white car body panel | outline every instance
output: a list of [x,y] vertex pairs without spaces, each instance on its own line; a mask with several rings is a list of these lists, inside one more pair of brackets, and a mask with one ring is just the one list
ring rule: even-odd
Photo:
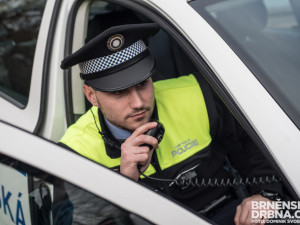
[[[80,7],[78,11],[75,23],[74,30],[74,36],[79,38],[74,38],[73,41],[73,52],[77,51],[78,49],[84,45],[85,39],[87,32],[88,14],[89,10],[90,2],[84,2]],[[83,91],[78,90],[82,90],[82,86],[84,82],[79,76],[76,76],[72,77],[72,93],[73,101],[79,104],[73,104],[73,108],[74,114],[84,114],[85,112],[85,106],[84,101],[85,97]],[[72,68],[72,74],[80,74],[80,70],[78,65],[73,67]]]
[[[172,225],[193,224],[208,224],[207,222],[176,204],[140,185],[135,182],[112,171],[75,154],[65,150],[61,147],[6,124],[0,122],[0,132],[2,135],[3,141],[0,142],[0,152],[14,158],[22,161],[63,179],[103,198],[107,200],[156,224],[168,224]],[[93,179],[86,174],[93,174]],[[14,139],[18,136],[18,142]],[[40,154],[42,150],[44,154]]]
[[52,52],[50,64],[49,79],[47,98],[46,113],[40,133],[41,136],[54,141],[58,141],[62,136],[67,128],[65,116],[66,116],[65,111],[64,88],[64,75],[63,71],[60,67],[60,63],[64,56],[65,41],[66,29],[68,17],[74,1],[63,1],[60,7],[60,10],[56,25],[55,30],[54,40],[52,46]]
[[[29,193],[28,186],[28,181],[27,174],[22,174],[21,172],[0,164],[0,177],[1,191],[1,195],[0,199],[1,199],[3,203],[3,207],[1,207],[0,212],[0,224],[12,225],[17,223],[17,218],[21,218],[19,222],[23,219],[28,223],[26,224],[31,224],[30,210],[30,206],[29,199],[25,193]],[[8,193],[10,193],[9,201],[9,205],[4,206],[3,196],[7,196]],[[2,210],[5,206],[7,208],[6,212]]]

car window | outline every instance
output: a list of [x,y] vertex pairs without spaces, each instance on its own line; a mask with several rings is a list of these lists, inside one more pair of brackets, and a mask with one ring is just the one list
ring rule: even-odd
[[298,86],[300,79],[299,73],[300,69],[299,59],[300,55],[300,5],[298,0],[226,0],[203,1],[197,0],[189,3],[219,34],[224,39],[264,86],[299,128],[300,126],[300,94]]
[[0,154],[0,224],[11,224],[36,225],[43,224],[47,225],[54,224],[68,224],[107,225],[111,224],[118,225],[138,224],[152,224],[143,219],[122,209],[111,203],[74,185],[42,171],[21,162]]
[[35,1],[37,0],[20,1],[2,0],[0,3],[0,95],[6,99],[12,98],[25,106],[28,100],[29,92],[30,88],[31,74],[37,38],[46,1],[44,0]]

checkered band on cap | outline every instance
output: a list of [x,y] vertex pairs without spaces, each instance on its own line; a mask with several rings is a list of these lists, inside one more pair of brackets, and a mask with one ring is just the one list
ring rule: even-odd
[[126,48],[122,50],[111,55],[106,56],[87,61],[79,64],[80,70],[82,74],[88,74],[102,71],[113,67],[127,61],[136,56],[142,52],[147,48],[145,44],[141,39],[133,44]]

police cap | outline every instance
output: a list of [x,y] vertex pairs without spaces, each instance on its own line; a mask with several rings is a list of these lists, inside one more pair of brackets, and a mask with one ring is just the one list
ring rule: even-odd
[[106,92],[117,91],[125,89],[135,85],[149,78],[154,73],[154,60],[150,54],[149,48],[145,44],[144,40],[158,32],[159,26],[153,23],[147,23],[143,24],[131,24],[112,27],[106,30],[94,38],[81,48],[79,50],[68,56],[62,61],[61,66],[62,69],[67,69],[74,65],[79,64],[81,78],[85,80],[91,87],[97,90]]

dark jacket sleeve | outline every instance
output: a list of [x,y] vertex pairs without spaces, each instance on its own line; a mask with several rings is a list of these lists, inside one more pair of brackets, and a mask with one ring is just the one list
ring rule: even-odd
[[[215,133],[213,138],[221,143],[225,147],[227,152],[228,158],[231,163],[240,173],[242,177],[256,178],[268,176],[272,177],[274,174],[277,178],[280,177],[276,173],[274,169],[271,165],[269,161],[261,151],[250,138],[235,118],[220,99],[219,97],[214,97],[216,104],[216,109],[217,113],[216,120],[214,124],[217,128],[215,129]],[[282,184],[277,182],[277,183],[268,184],[250,185],[247,187],[251,195],[252,194],[256,194],[262,189],[272,192],[276,192],[282,195],[283,197]]]

